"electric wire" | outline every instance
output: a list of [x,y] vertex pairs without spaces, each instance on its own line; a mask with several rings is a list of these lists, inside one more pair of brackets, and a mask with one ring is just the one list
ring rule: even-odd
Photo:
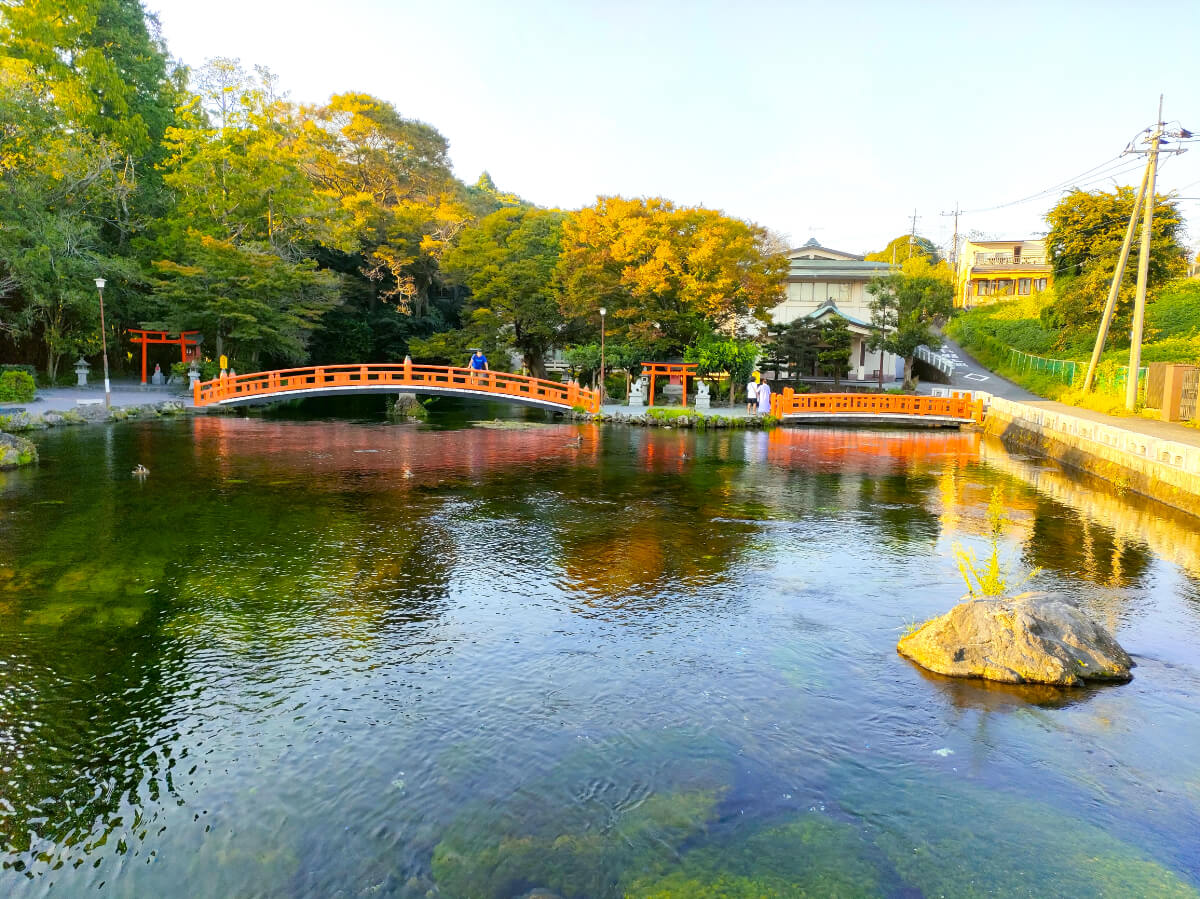
[[1015,200],[989,207],[963,210],[961,214],[974,214],[1001,209],[1031,201],[1053,193],[1096,173],[1101,169],[1114,169],[1125,165],[1126,161],[1119,155],[1087,170],[1028,196]]

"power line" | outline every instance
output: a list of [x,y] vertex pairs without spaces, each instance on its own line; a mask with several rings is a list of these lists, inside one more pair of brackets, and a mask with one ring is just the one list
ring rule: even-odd
[[1101,169],[1116,168],[1126,165],[1126,161],[1119,155],[1087,170],[1028,196],[1015,200],[989,207],[974,209],[962,210],[962,212],[972,214],[992,211],[1016,205],[1034,200],[1055,192],[1071,184],[1091,175]]

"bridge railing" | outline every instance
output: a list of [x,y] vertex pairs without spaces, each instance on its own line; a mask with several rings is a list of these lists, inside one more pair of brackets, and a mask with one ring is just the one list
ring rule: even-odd
[[797,394],[789,387],[772,396],[772,414],[777,417],[798,414],[832,415],[845,414],[859,414],[917,416],[931,416],[980,421],[983,415],[982,403],[956,393],[946,397],[881,394]]
[[516,397],[595,412],[599,410],[599,392],[581,387],[574,383],[565,384],[523,375],[445,366],[405,364],[327,365],[243,374],[196,383],[193,388],[195,405],[199,407],[230,400],[342,388],[422,388],[455,389],[504,397]]

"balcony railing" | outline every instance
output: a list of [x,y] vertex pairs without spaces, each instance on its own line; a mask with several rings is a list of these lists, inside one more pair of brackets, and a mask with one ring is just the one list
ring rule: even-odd
[[986,267],[1045,266],[1049,264],[1044,255],[1023,255],[1018,256],[1013,254],[975,253],[973,257],[972,265],[976,267]]

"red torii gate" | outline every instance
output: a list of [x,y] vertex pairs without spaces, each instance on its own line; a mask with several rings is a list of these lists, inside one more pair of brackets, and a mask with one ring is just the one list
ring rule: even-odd
[[137,329],[127,329],[127,333],[138,336],[131,337],[131,342],[141,344],[141,384],[145,385],[147,381],[147,344],[156,344],[179,345],[181,349],[181,362],[186,362],[198,358],[200,339],[194,335],[200,335],[200,330],[182,331],[175,337],[168,337],[169,331]]
[[687,407],[687,377],[695,377],[697,370],[697,363],[680,363],[642,362],[641,367],[641,375],[650,375],[649,398],[649,406],[653,407],[656,376],[665,376],[669,378],[679,377],[682,383],[682,406]]

